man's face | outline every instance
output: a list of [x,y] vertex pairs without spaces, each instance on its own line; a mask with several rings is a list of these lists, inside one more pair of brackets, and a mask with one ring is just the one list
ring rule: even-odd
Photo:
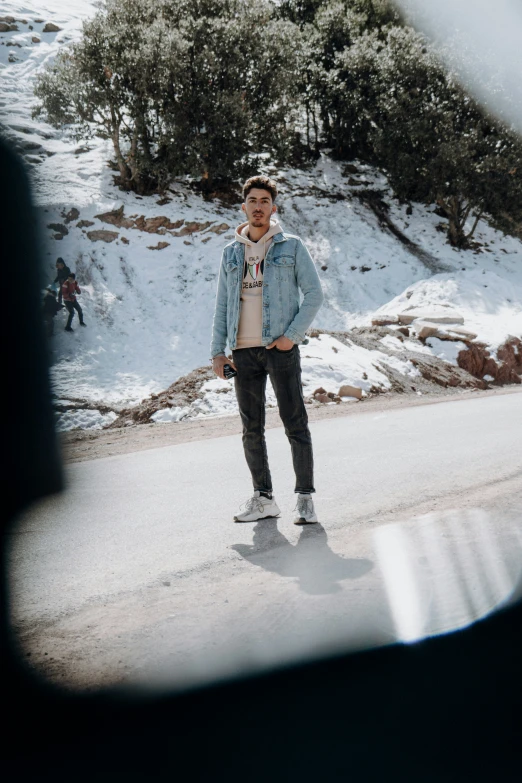
[[61,271],[64,267],[64,264],[61,262],[57,262],[56,265],[57,269]]
[[248,194],[245,201],[242,205],[242,209],[246,214],[249,224],[254,227],[263,227],[270,224],[270,216],[276,212],[276,205],[274,205],[269,191],[258,188],[253,188]]

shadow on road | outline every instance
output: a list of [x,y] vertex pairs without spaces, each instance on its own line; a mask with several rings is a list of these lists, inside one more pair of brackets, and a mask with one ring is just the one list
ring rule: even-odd
[[328,545],[326,532],[320,524],[303,527],[297,544],[293,546],[277,527],[277,519],[272,518],[258,521],[255,526],[252,545],[236,544],[230,547],[254,565],[285,577],[297,578],[300,589],[309,594],[330,594],[338,592],[342,589],[339,583],[344,580],[360,578],[371,570],[373,562],[365,558],[349,559],[334,553]]

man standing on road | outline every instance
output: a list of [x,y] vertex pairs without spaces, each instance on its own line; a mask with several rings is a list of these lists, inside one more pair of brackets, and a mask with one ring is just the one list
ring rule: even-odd
[[[280,415],[291,447],[298,497],[294,523],[301,524],[317,522],[312,497],[314,492],[312,443],[302,391],[299,347],[323,301],[320,281],[310,254],[300,238],[284,232],[275,218],[277,184],[266,176],[251,177],[244,185],[242,209],[248,220],[237,228],[234,241],[225,246],[221,262],[214,318],[211,351],[213,371],[221,378],[225,378],[224,366],[229,363],[236,372],[235,387],[243,428],[243,442],[246,460],[252,476],[254,494],[234,519],[238,522],[247,522],[280,515],[280,511],[273,496],[265,438],[265,396],[267,377],[269,375],[277,399]],[[225,352],[227,342],[232,351],[232,360],[227,359]],[[299,291],[304,296],[300,305]]]

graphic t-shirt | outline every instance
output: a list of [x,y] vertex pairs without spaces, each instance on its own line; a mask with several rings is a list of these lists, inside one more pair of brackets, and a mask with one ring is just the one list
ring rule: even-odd
[[264,266],[264,260],[273,236],[283,230],[276,221],[271,221],[270,230],[257,242],[252,242],[248,236],[248,223],[242,224],[236,231],[236,239],[244,244],[244,259],[241,294],[241,306],[236,349],[262,346],[262,297]]

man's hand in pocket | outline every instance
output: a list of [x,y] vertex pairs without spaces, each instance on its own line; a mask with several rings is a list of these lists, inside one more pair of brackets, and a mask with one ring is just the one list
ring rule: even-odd
[[266,346],[267,349],[271,349],[275,347],[276,348],[281,351],[289,351],[294,347],[294,342],[288,338],[283,335],[278,338],[270,344]]

